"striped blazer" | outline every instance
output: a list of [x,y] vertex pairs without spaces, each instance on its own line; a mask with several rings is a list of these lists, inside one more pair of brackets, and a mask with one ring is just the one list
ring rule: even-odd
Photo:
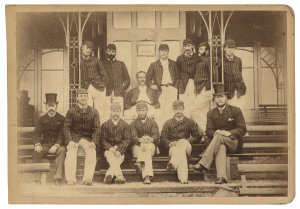
[[123,96],[124,91],[130,84],[130,77],[128,71],[124,62],[116,60],[110,61],[106,59],[106,60],[103,61],[103,65],[108,75],[108,79],[109,81],[106,86],[106,96],[110,96],[113,90],[115,96]]
[[246,91],[246,86],[243,80],[242,73],[242,59],[236,56],[233,56],[233,60],[231,61],[226,57],[224,57],[224,63],[223,67],[224,71],[224,87],[226,92],[228,92],[228,96],[227,94],[228,99],[231,99],[233,96],[234,98],[235,90],[241,95],[245,95]]

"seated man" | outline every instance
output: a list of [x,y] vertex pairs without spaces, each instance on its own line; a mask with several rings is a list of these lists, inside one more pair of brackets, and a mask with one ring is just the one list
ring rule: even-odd
[[[66,153],[66,149],[63,145],[63,132],[64,116],[56,112],[58,103],[56,100],[57,94],[51,93],[47,93],[49,94],[45,94],[46,98],[46,102],[45,102],[47,113],[39,119],[37,126],[35,128],[33,135],[33,140],[35,147],[32,155],[33,159],[32,158],[33,163],[41,163],[44,156],[50,153],[56,155],[55,162],[55,173],[54,177],[55,181],[55,185],[60,186],[63,178],[64,164]],[[34,179],[35,183],[40,184],[41,177],[39,173],[34,174]]]
[[146,73],[143,71],[139,71],[136,75],[138,83],[137,87],[130,90],[127,95],[125,99],[125,106],[124,117],[127,118],[135,118],[137,117],[136,106],[137,102],[142,101],[146,102],[147,103],[148,111],[148,117],[151,118],[155,116],[156,108],[157,110],[160,106],[160,105],[157,98],[156,92],[147,86],[146,85]]
[[123,162],[125,157],[124,154],[126,150],[130,143],[130,127],[125,121],[120,118],[121,110],[121,106],[119,102],[115,102],[111,104],[111,117],[109,120],[102,124],[101,129],[101,136],[100,140],[102,145],[105,150],[104,155],[106,159],[110,166],[105,175],[104,183],[110,184],[116,176],[115,183],[122,184],[126,182],[126,180],[123,175],[120,166]]
[[204,155],[201,160],[197,164],[188,166],[192,168],[197,171],[203,172],[203,170],[208,170],[215,159],[217,174],[217,179],[216,184],[220,184],[227,183],[226,162],[226,151],[232,153],[240,151],[242,147],[242,137],[246,132],[246,126],[245,122],[244,117],[240,108],[226,104],[227,100],[227,92],[224,92],[224,84],[218,84],[214,86],[215,90],[214,99],[216,103],[217,107],[211,110],[207,114],[207,118],[206,133],[209,138],[212,139]]
[[78,104],[67,112],[66,119],[64,125],[64,133],[66,141],[67,149],[67,154],[65,162],[65,168],[66,178],[68,182],[66,186],[72,186],[76,184],[76,178],[77,152],[79,146],[83,148],[85,152],[85,161],[84,168],[83,185],[91,186],[94,174],[96,163],[96,144],[98,143],[98,139],[100,135],[100,121],[98,112],[95,108],[88,106],[87,102],[88,98],[88,92],[84,89],[80,89],[76,92]]
[[152,161],[152,157],[155,153],[156,149],[156,145],[158,145],[159,141],[159,132],[157,124],[154,120],[147,117],[147,113],[148,111],[146,102],[138,102],[136,106],[136,110],[139,117],[130,124],[132,141],[134,144],[132,148],[132,153],[133,157],[137,158],[135,166],[137,173],[142,172],[142,176],[145,184],[150,184],[151,182],[150,180],[154,177],[153,172]]
[[199,141],[201,138],[196,123],[192,120],[188,118],[183,115],[184,108],[184,104],[181,100],[176,100],[173,104],[173,110],[175,114],[174,118],[169,119],[164,125],[161,134],[161,140],[164,146],[169,149],[169,155],[171,158],[167,166],[167,170],[171,171],[172,170],[177,170],[178,178],[182,184],[188,184],[188,174],[187,155],[190,155],[192,148],[191,143]]

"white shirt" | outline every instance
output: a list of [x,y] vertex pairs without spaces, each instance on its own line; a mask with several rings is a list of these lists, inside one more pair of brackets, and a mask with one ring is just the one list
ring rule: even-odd
[[164,84],[173,83],[171,77],[169,70],[169,63],[168,59],[164,60],[161,59],[160,61],[162,65],[163,69],[163,72],[161,84]]
[[218,106],[218,108],[220,112],[221,113],[222,113],[226,106],[225,104],[222,108],[219,108]]
[[138,87],[140,91],[140,93],[137,101],[144,101],[149,103],[150,105],[151,103],[151,102],[146,92],[147,86],[143,86],[142,88],[142,86],[138,86]]

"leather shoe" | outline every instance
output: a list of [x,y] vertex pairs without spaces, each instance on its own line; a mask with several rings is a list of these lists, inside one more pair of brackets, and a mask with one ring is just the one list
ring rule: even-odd
[[144,179],[144,184],[151,184],[150,177],[148,176],[147,175]]
[[136,162],[135,164],[134,162],[134,167],[136,171],[137,174],[140,174],[142,172],[141,163],[140,162]]
[[62,182],[61,179],[56,179],[54,184],[57,186],[61,186]]
[[215,182],[215,184],[220,184],[227,183],[226,179],[222,177],[219,177]]
[[92,181],[88,179],[86,180],[81,184],[88,186],[91,186],[92,185]]
[[115,179],[115,183],[118,184],[122,184],[126,183],[126,178],[125,180],[124,176],[119,176]]
[[74,181],[70,181],[65,185],[68,186],[74,186],[76,183]]
[[188,180],[186,179],[182,179],[184,180],[180,180],[181,184],[188,184]]
[[109,184],[111,184],[113,179],[113,176],[111,175],[107,175],[104,179],[104,183]]
[[203,173],[204,169],[205,170],[204,166],[202,166],[202,165],[198,163],[194,165],[190,164],[189,167],[190,168],[194,170],[195,171],[199,171],[197,172]]
[[175,169],[174,165],[173,164],[169,162],[167,165],[167,171],[174,171]]

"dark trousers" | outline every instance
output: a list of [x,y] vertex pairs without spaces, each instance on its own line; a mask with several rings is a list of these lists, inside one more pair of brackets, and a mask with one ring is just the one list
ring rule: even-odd
[[[66,149],[64,146],[60,146],[56,151],[55,156],[56,154],[55,161],[55,172],[54,179],[63,179],[64,171],[64,163],[66,155]],[[51,147],[50,145],[42,145],[42,151],[39,153],[35,151],[33,151],[32,158],[32,162],[35,163],[41,163],[44,156],[48,154],[50,154],[49,151]],[[38,172],[34,174],[34,181],[40,181],[41,177],[41,173],[38,173]]]

